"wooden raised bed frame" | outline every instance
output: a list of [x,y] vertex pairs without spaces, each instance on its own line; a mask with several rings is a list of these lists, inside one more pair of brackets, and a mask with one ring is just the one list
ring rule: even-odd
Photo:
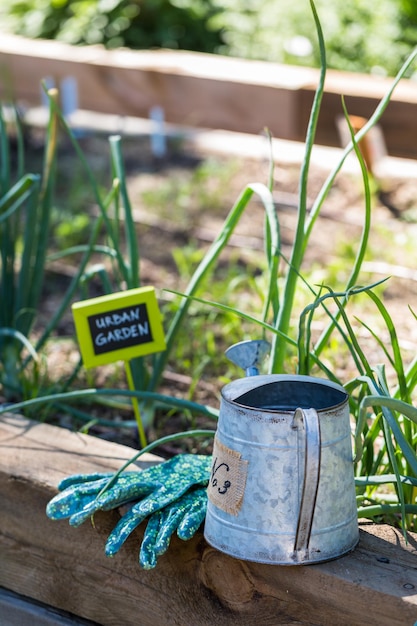
[[[167,122],[189,126],[257,134],[267,127],[276,138],[303,142],[320,71],[314,69],[182,51],[154,51],[106,50],[99,46],[72,46],[56,41],[31,40],[2,33],[0,40],[0,99],[12,98],[29,106],[39,106],[42,79],[53,78],[58,87],[67,76],[77,80],[80,109],[122,116],[147,117],[152,106],[163,106]],[[344,95],[349,114],[368,118],[392,85],[392,80],[373,76],[328,70],[316,139],[317,144],[341,147],[336,119],[343,114],[340,95]],[[397,87],[380,123],[390,156],[417,158],[417,114],[417,81],[403,80]]]
[[137,560],[143,526],[136,530],[118,555],[111,560],[104,556],[104,542],[118,518],[118,511],[96,514],[94,528],[89,522],[78,528],[71,528],[66,521],[54,522],[45,517],[45,505],[54,494],[59,480],[73,473],[115,470],[133,454],[129,448],[8,414],[0,418],[0,586],[33,599],[105,626],[155,625],[210,626],[214,624],[248,626],[258,623],[264,626],[290,625],[307,626],[396,626],[413,626],[417,618],[417,535],[410,534],[406,546],[400,532],[393,527],[361,524],[359,547],[352,553],[332,562],[307,566],[274,566],[245,562],[226,556],[207,545],[201,531],[190,542],[183,542],[174,536],[167,554],[160,558],[156,570],[142,571]]

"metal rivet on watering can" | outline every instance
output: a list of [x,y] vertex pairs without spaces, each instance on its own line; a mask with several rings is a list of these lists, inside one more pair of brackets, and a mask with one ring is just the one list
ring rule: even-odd
[[204,531],[207,541],[214,547],[232,556],[251,561],[287,565],[314,563],[336,558],[352,550],[359,540],[348,396],[343,386],[324,379],[298,375],[259,375],[259,365],[270,349],[267,341],[239,342],[227,350],[226,355],[231,361],[245,370],[246,376],[223,387],[219,417],[213,451],[213,461],[208,490],[208,505]]

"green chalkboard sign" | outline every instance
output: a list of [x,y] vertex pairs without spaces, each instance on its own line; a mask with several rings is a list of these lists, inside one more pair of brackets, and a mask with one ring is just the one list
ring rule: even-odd
[[136,357],[164,350],[166,346],[160,311],[157,302],[154,287],[143,287],[74,303],[72,309],[76,331],[84,365],[88,368],[121,360],[128,361]]

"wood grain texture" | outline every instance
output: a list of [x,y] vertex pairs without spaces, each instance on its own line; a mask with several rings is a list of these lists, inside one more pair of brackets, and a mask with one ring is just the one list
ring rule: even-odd
[[75,472],[87,472],[117,469],[133,452],[128,448],[54,427],[30,422],[18,416],[6,415],[0,422],[0,586],[106,626],[155,625],[208,626],[213,624],[251,626],[258,623],[267,626],[285,625],[320,626],[377,626],[413,625],[417,619],[417,535],[410,535],[406,546],[400,532],[388,526],[362,525],[360,544],[353,553],[332,562],[317,565],[280,567],[246,562],[228,557],[207,545],[201,532],[186,543],[174,537],[167,554],[161,558],[155,570],[143,571],[138,564],[138,551],[143,529],[135,531],[117,556],[111,559],[104,557],[104,541],[119,517],[116,511],[96,515],[94,527],[87,523],[78,528],[70,528],[67,522],[53,522],[45,516],[45,505],[56,492],[56,486],[60,479]]
[[[276,138],[299,141],[304,141],[313,98],[319,79],[319,71],[315,69],[183,51],[156,50],[152,51],[106,50],[99,46],[72,46],[54,41],[31,40],[3,33],[0,39],[0,98],[11,97],[30,106],[40,105],[41,81],[46,78],[53,78],[57,87],[66,76],[76,78],[78,86],[79,108],[108,114],[148,118],[151,107],[158,105],[163,106],[166,120],[173,124],[257,134],[267,127]],[[339,146],[340,141],[336,120],[342,113],[341,95],[345,96],[349,114],[368,118],[392,85],[392,79],[329,70],[326,77],[325,92],[317,130],[317,144]],[[416,158],[417,117],[415,111],[417,100],[417,85],[415,81],[403,80],[397,87],[381,121],[389,155]]]

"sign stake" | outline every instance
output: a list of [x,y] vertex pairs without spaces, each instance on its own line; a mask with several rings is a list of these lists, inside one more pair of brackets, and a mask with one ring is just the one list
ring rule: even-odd
[[[130,363],[132,359],[165,350],[166,346],[161,316],[153,287],[142,287],[77,302],[72,305],[74,322],[84,366],[89,368],[119,361],[124,361],[129,390],[135,391],[135,387]],[[131,401],[137,425],[139,440],[142,447],[147,445],[146,437],[137,397],[133,395]]]
[[[134,413],[137,425],[138,431],[139,441],[142,448],[146,447],[147,441],[140,412],[139,404],[137,396],[132,396],[131,400]],[[135,391],[135,387],[131,370],[130,361],[125,361],[125,368],[128,386],[131,391]]]

